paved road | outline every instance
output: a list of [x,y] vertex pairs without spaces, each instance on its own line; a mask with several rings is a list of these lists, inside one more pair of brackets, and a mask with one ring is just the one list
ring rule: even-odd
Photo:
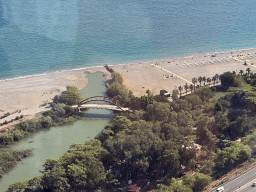
[[250,184],[249,186],[242,190],[240,191],[243,192],[256,192],[256,187],[252,187]]
[[[241,191],[246,192],[244,191],[249,192],[245,190],[245,188],[249,190],[255,191],[256,192],[256,188],[253,188],[253,190],[252,189],[250,182],[256,179],[256,167],[252,169],[245,173],[233,180],[224,185],[223,186],[225,190],[223,191],[228,192],[235,192],[233,191],[239,192]],[[245,185],[247,184],[250,185],[242,188],[240,188],[241,190],[239,191],[239,186],[241,187]]]

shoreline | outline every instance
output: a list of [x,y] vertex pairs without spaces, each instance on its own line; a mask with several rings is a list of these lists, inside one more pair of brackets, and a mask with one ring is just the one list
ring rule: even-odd
[[[190,82],[193,77],[206,76],[211,77],[218,72],[220,74],[226,71],[230,71],[243,69],[245,71],[247,67],[252,66],[252,72],[256,70],[253,65],[243,66],[243,59],[247,61],[247,57],[251,57],[250,62],[248,63],[256,62],[256,48],[251,48],[224,52],[217,52],[166,59],[126,63],[122,63],[115,65],[108,64],[113,70],[118,72],[124,77],[124,85],[128,90],[132,90],[135,96],[139,97],[146,94],[146,90],[149,89],[154,94],[159,94],[160,89],[165,89],[170,93],[179,86],[183,86],[186,82]],[[90,73],[101,72],[108,78],[110,77],[110,73],[106,70],[105,66],[92,66],[88,67],[38,74],[5,79],[0,80],[0,116],[1,116],[8,112],[18,115],[31,115],[41,111],[43,107],[42,105],[44,101],[51,102],[54,96],[60,94],[65,91],[67,85],[75,86],[80,90],[87,86],[88,80],[85,74]],[[4,122],[9,117],[1,119],[0,122]],[[17,111],[25,112],[23,113],[18,113]]]
[[[0,123],[3,123],[5,121],[9,121],[17,116],[23,115],[24,116],[32,116],[41,111],[47,110],[47,106],[43,106],[43,102],[46,101],[51,102],[55,95],[59,95],[66,90],[66,86],[76,86],[80,90],[86,87],[88,83],[87,74],[92,73],[100,72],[104,74],[105,78],[108,78],[109,75],[105,68],[106,67],[91,67],[83,69],[67,70],[59,72],[54,72],[46,74],[32,75],[19,78],[14,78],[6,80],[2,80],[0,84],[0,116],[1,116],[8,112],[12,114],[6,118],[0,119]],[[8,124],[0,127],[0,131],[4,127],[8,126]]]
[[116,64],[107,63],[103,64],[99,65],[85,67],[70,69],[64,69],[59,71],[55,71],[40,73],[22,76],[13,77],[9,78],[0,79],[0,83],[5,81],[9,81],[19,79],[24,79],[32,77],[49,75],[52,74],[70,72],[72,71],[89,70],[93,68],[100,68],[105,66],[105,64],[107,64],[109,66],[128,65],[132,64],[136,64],[152,62],[160,62],[168,60],[174,61],[179,60],[185,60],[193,58],[199,58],[206,55],[212,55],[216,53],[217,55],[220,54],[230,54],[231,51],[233,53],[231,54],[236,54],[240,52],[247,52],[251,50],[251,52],[255,52],[256,54],[256,46],[255,48],[241,49],[237,50],[225,51],[218,52],[218,51],[215,52],[203,53],[192,55],[185,55],[181,57],[171,57],[159,59],[147,60],[137,61],[131,62],[127,62]]

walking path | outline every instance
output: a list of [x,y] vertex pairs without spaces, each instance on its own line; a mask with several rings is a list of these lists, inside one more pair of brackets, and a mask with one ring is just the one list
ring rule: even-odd
[[153,66],[165,71],[175,76],[176,76],[181,79],[185,81],[190,84],[194,84],[193,83],[176,74],[161,67],[157,66],[153,64],[150,64]]

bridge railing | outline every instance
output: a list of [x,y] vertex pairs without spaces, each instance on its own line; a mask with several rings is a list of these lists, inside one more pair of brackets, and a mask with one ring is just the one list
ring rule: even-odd
[[88,98],[83,100],[78,106],[78,108],[82,105],[92,101],[104,101],[112,104],[116,106],[122,110],[122,108],[119,104],[118,101],[110,97],[98,96],[92,96],[94,97],[90,97]]

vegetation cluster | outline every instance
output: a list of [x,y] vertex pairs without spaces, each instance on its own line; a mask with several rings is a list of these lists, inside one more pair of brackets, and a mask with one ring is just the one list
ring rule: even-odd
[[27,149],[29,150],[17,151],[11,151],[1,150],[0,153],[0,178],[2,178],[3,174],[7,173],[11,170],[13,169],[17,162],[21,160],[21,159],[32,155],[32,150]]
[[[133,113],[123,112],[117,115],[93,140],[80,144],[76,143],[70,146],[70,150],[58,159],[48,159],[44,165],[43,175],[24,181],[18,181],[9,186],[8,191],[18,190],[31,191],[94,191],[101,186],[116,191],[130,180],[134,181],[146,178],[152,183],[158,183],[156,191],[185,192],[202,190],[214,179],[216,179],[244,161],[249,160],[256,153],[255,113],[256,97],[255,93],[256,76],[247,69],[247,73],[226,72],[221,75],[216,75],[215,81],[221,79],[221,85],[210,87],[201,87],[201,83],[191,94],[178,99],[176,90],[173,95],[173,101],[169,101],[163,94],[153,96],[148,89],[147,95],[140,97],[135,97],[131,91],[126,90],[122,83],[122,76],[116,72],[112,73],[113,81],[107,91],[108,95],[115,98],[121,106],[129,107],[135,111]],[[49,111],[46,117],[54,118]]]
[[[48,129],[52,126],[61,125],[73,122],[80,118],[75,113],[75,109],[66,103],[73,104],[77,104],[83,99],[79,92],[77,88],[72,86],[68,86],[66,93],[60,96],[55,96],[54,102],[51,105],[51,110],[46,111],[41,114],[40,120],[32,120],[34,119],[22,121],[16,124],[14,128],[7,133],[0,135],[0,144],[1,148],[0,155],[0,177],[5,173],[11,170],[21,158],[24,158],[32,154],[32,150],[20,151],[6,151],[4,148],[31,135],[32,134],[39,131]],[[14,119],[17,120],[23,118],[18,116]]]

